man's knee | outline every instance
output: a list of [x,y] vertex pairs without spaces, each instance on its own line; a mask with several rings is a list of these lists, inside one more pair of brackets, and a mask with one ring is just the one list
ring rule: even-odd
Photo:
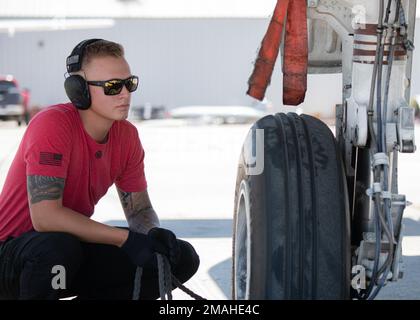
[[188,242],[178,239],[179,245],[180,243],[181,253],[180,260],[176,268],[176,272],[178,275],[180,282],[184,282],[191,278],[197,271],[199,267],[200,263],[200,259],[193,246]]
[[69,269],[78,269],[81,263],[82,257],[82,250],[80,242],[76,237],[67,233],[57,232],[43,232],[38,234],[37,239],[33,239],[33,243],[31,244],[32,250],[28,253],[29,257],[28,258],[34,261],[38,261],[40,264],[57,265],[61,265],[68,271],[73,271]]
[[19,276],[20,290],[19,299],[57,299],[64,291],[59,289],[67,289],[71,287],[79,270],[82,263],[82,249],[79,240],[75,237],[66,233],[54,232],[36,232],[27,236],[21,258],[23,265]]

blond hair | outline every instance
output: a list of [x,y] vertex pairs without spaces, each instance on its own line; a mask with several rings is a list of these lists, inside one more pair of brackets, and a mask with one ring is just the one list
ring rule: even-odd
[[111,41],[103,40],[99,40],[90,44],[86,47],[83,55],[83,59],[82,66],[84,66],[90,62],[92,58],[99,57],[109,57],[109,56],[118,58],[120,57],[124,57],[124,49],[121,44],[116,43]]

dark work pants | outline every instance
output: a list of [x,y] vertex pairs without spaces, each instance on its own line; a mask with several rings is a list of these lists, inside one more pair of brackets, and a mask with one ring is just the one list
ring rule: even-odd
[[[75,296],[79,299],[132,299],[136,267],[125,253],[117,246],[82,242],[68,233],[31,231],[16,238],[10,239],[0,244],[0,299],[56,299]],[[199,265],[199,258],[191,244],[182,240],[178,240],[181,248],[181,259],[172,272],[181,282],[185,282],[195,274]],[[159,297],[158,277],[157,268],[143,270],[140,299],[155,299]],[[60,288],[54,289],[53,283],[63,285],[63,283],[56,278],[63,275],[62,268],[53,272],[53,266],[63,266],[65,271],[65,289]]]

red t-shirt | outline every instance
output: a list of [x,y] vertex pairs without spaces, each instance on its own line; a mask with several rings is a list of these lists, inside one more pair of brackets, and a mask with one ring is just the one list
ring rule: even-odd
[[15,237],[33,229],[29,210],[27,190],[27,175],[51,176],[65,178],[65,186],[63,194],[63,206],[69,208],[89,217],[93,214],[95,205],[107,191],[114,182],[119,189],[128,192],[143,192],[147,187],[144,171],[144,151],[141,144],[136,127],[126,120],[115,121],[110,129],[106,143],[99,144],[85,131],[79,114],[76,108],[69,103],[49,107],[40,112],[30,121],[7,175],[0,197],[0,241],[4,241],[10,236]]

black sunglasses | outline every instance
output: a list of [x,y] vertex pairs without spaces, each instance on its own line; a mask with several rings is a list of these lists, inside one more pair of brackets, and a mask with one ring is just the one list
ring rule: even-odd
[[87,81],[88,85],[98,86],[102,87],[104,90],[104,94],[107,95],[115,95],[119,94],[122,90],[123,86],[125,85],[125,86],[129,92],[133,92],[137,89],[139,81],[139,80],[137,76],[132,76],[126,79],[113,79],[105,81]]

